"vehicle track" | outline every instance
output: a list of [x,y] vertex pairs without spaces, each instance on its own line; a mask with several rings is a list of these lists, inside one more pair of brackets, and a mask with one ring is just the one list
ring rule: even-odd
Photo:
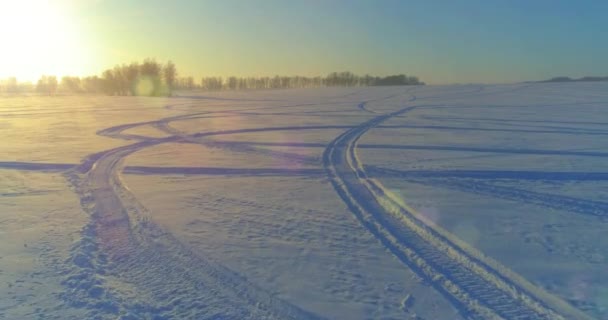
[[421,216],[378,182],[368,177],[356,154],[357,140],[367,131],[392,117],[403,115],[417,107],[407,107],[395,112],[384,114],[346,131],[330,143],[323,154],[323,164],[334,188],[362,224],[389,250],[404,263],[417,272],[456,306],[465,317],[479,319],[587,319],[586,315],[553,296],[534,286],[521,277],[475,250]]
[[[62,295],[65,301],[90,310],[89,317],[101,312],[110,315],[135,315],[140,318],[153,316],[204,319],[318,319],[322,318],[277,297],[223,266],[192,251],[169,233],[164,231],[150,220],[146,210],[123,184],[120,175],[123,160],[132,153],[154,145],[179,141],[183,137],[167,137],[154,139],[150,138],[133,144],[98,153],[85,159],[81,165],[65,173],[80,197],[84,210],[91,214],[91,222],[83,231],[83,238],[73,251],[72,258],[75,268],[63,282],[70,290]],[[115,137],[120,137],[121,131],[134,126],[122,125],[102,132]],[[212,132],[197,134],[201,136],[226,133],[237,133],[241,130],[231,130],[226,132]],[[263,127],[255,131],[264,131]]]
[[[423,178],[428,179],[435,179],[439,178],[443,180],[437,180],[438,184],[443,182],[450,178],[465,179],[490,180],[503,180],[507,179],[512,180],[552,181],[604,181],[608,180],[608,172],[548,171],[507,170],[400,170],[369,165],[365,165],[368,174],[371,173],[374,175],[398,177],[409,179]],[[424,182],[424,180],[420,180],[419,182]],[[431,183],[435,180],[429,180]]]
[[[225,267],[195,253],[151,221],[146,210],[135,198],[121,181],[122,162],[128,155],[145,148],[165,143],[196,141],[203,137],[215,135],[286,130],[308,130],[346,128],[350,126],[315,126],[237,129],[185,135],[168,126],[167,122],[198,117],[217,117],[209,112],[199,112],[149,121],[119,125],[98,131],[99,135],[125,140],[136,140],[136,143],[89,155],[79,165],[67,171],[66,176],[81,199],[83,209],[91,215],[91,222],[82,230],[83,237],[73,249],[71,261],[74,267],[63,282],[69,289],[61,295],[67,303],[88,309],[88,316],[108,316],[169,317],[240,319],[320,319],[320,317],[272,295]],[[154,126],[170,134],[166,137],[156,138],[122,133],[138,126]],[[286,153],[280,155],[295,160],[295,155]]]
[[[223,266],[192,252],[188,247],[153,223],[148,217],[146,209],[136,200],[120,179],[123,158],[144,148],[170,142],[193,142],[207,136],[242,133],[290,130],[349,129],[330,143],[323,155],[323,165],[334,187],[362,224],[402,261],[425,278],[451,301],[466,316],[472,318],[539,319],[586,319],[586,315],[535,287],[520,277],[468,247],[464,243],[418,217],[414,211],[391,194],[379,183],[369,178],[356,156],[357,141],[362,134],[389,118],[402,115],[416,107],[410,107],[376,117],[358,126],[316,126],[255,128],[205,132],[187,135],[171,130],[167,122],[184,119],[195,115],[181,115],[143,123],[123,125],[102,130],[98,133],[116,138],[141,140],[136,143],[91,155],[78,167],[66,173],[80,197],[84,209],[91,214],[92,221],[83,232],[83,241],[74,249],[73,260],[78,269],[70,274],[65,283],[76,293],[65,300],[74,299],[94,310],[104,309],[111,313],[130,313],[149,316],[157,314],[194,318],[251,319],[316,319],[320,317],[276,297]],[[149,125],[168,130],[170,137],[154,138],[121,134],[125,130],[140,125]],[[233,307],[229,309],[216,309],[220,305]],[[107,282],[120,283],[119,288]]]
[[[374,114],[382,114],[382,112],[379,112],[368,108],[367,105],[371,102],[378,102],[388,100],[392,98],[413,92],[418,87],[414,86],[406,90],[401,94],[395,94],[379,98],[364,101],[360,102],[357,106],[362,111]],[[414,101],[417,99],[415,95],[411,94],[409,100],[407,101]]]
[[454,180],[430,180],[408,179],[409,182],[465,192],[525,203],[558,210],[592,216],[600,218],[604,220],[608,218],[608,203],[603,201],[591,200],[562,195],[551,194],[510,187],[495,185],[485,182],[480,181]]

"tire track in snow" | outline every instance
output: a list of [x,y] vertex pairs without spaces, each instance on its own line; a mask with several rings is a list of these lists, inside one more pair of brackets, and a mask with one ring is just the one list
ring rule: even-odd
[[428,181],[415,179],[411,180],[407,179],[408,182],[455,190],[465,192],[525,203],[553,209],[597,217],[603,219],[608,218],[608,203],[603,201],[591,200],[584,199],[568,196],[545,193],[503,186],[494,185],[490,183],[475,181],[432,180]]
[[389,250],[404,263],[428,280],[432,285],[455,305],[464,316],[479,319],[567,319],[571,318],[586,319],[586,315],[557,298],[534,286],[518,275],[472,248],[422,217],[378,182],[368,177],[356,154],[357,141],[365,132],[392,117],[405,114],[416,107],[408,107],[397,111],[379,116],[345,132],[330,143],[323,154],[323,163],[332,184],[337,192],[361,223]]
[[[248,143],[228,142],[206,139],[197,139],[195,135],[189,135],[169,125],[169,121],[156,123],[155,127],[160,130],[174,136],[182,137],[183,140],[189,143],[198,144],[210,148],[215,148],[229,150],[235,152],[240,152],[257,154],[265,156],[269,156],[276,159],[284,159],[298,164],[315,165],[320,165],[320,158],[293,153],[273,150],[251,146]],[[317,126],[313,126],[312,129],[334,129],[334,126],[325,127],[321,128]],[[248,132],[260,132],[259,130],[254,128],[255,129],[242,129]],[[289,130],[298,128],[305,129],[302,127],[294,127]]]
[[298,169],[250,168],[238,168],[216,167],[155,167],[133,166],[124,167],[123,173],[127,174],[148,175],[192,175],[225,176],[239,176],[244,177],[263,176],[267,177],[278,176],[303,177],[307,178],[314,177],[325,177],[325,172],[321,169],[314,169],[302,168]]
[[[170,137],[155,139],[149,138],[136,143],[91,155],[78,167],[65,173],[80,196],[84,210],[91,214],[91,222],[83,231],[83,238],[73,251],[72,261],[76,267],[63,282],[70,290],[62,295],[65,301],[81,307],[89,308],[91,317],[99,312],[109,315],[170,318],[174,317],[204,319],[212,318],[233,319],[319,319],[320,317],[274,296],[246,279],[221,265],[198,255],[150,220],[145,209],[123,184],[119,174],[125,157],[144,148],[168,142],[177,142],[184,137]],[[303,128],[284,127],[279,128],[261,128],[201,133],[191,136],[200,136],[270,130],[307,129]],[[135,126],[122,125],[100,132],[109,136],[120,137],[122,130]]]
[[[381,114],[381,112],[378,112],[367,108],[367,104],[371,102],[377,102],[387,100],[397,96],[400,96],[402,94],[395,94],[384,97],[360,102],[357,106],[357,107],[363,111],[374,114]],[[409,90],[405,90],[404,94],[410,93],[416,89],[418,87],[414,87],[407,89]],[[417,100],[416,96],[412,94],[407,102],[411,102]]]
[[[608,172],[546,171],[531,171],[509,170],[400,170],[375,166],[366,165],[367,173],[376,176],[380,176],[399,177],[407,179],[426,178],[435,178],[448,179],[452,178],[463,179],[496,180],[516,180],[549,181],[604,181],[608,180]],[[451,180],[440,180],[443,181],[453,181]]]
[[[528,120],[491,118],[481,117],[465,118],[467,117],[429,116],[422,116],[421,119],[444,121],[474,121],[481,122],[504,123],[529,123],[534,124],[538,123],[543,124],[556,124],[579,125],[587,125],[608,126],[608,122],[582,121],[576,121],[542,120]],[[528,108],[532,108],[536,106],[533,105],[529,105]],[[608,103],[608,101],[604,102],[599,102],[596,104],[603,103]],[[551,106],[560,106],[558,104]],[[563,105],[572,105],[572,103],[568,104]],[[576,105],[583,104],[584,103],[579,103]]]

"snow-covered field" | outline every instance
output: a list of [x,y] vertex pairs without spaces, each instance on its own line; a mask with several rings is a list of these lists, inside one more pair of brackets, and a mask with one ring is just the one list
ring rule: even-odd
[[608,318],[608,138],[608,84],[602,83],[531,84],[317,89],[182,94],[172,98],[111,97],[2,97],[0,103],[0,319],[562,319]]

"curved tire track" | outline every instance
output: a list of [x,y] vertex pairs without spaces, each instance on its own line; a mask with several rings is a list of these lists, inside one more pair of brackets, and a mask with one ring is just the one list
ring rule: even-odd
[[524,279],[455,238],[437,226],[417,215],[415,211],[389,192],[378,182],[368,177],[356,154],[357,141],[365,132],[392,117],[402,115],[416,107],[407,107],[395,112],[379,116],[345,132],[330,143],[323,154],[323,163],[332,184],[337,192],[362,224],[388,249],[405,264],[425,278],[458,308],[464,316],[480,319],[587,319],[586,315],[529,283]]
[[[129,155],[144,148],[169,142],[178,142],[184,138],[171,136],[164,138],[149,138],[136,143],[91,155],[79,166],[65,173],[80,197],[84,210],[91,214],[91,221],[83,231],[83,238],[73,251],[72,260],[76,267],[64,282],[70,290],[62,295],[67,302],[90,309],[91,315],[101,313],[149,317],[153,316],[204,319],[216,318],[229,319],[321,319],[316,315],[304,310],[267,292],[225,267],[195,253],[170,234],[164,231],[150,220],[146,210],[122,183],[120,176],[123,160]],[[288,130],[296,128],[260,128],[201,133],[191,136],[200,136],[271,130]],[[121,131],[135,126],[123,125],[104,130],[100,133],[122,138]],[[146,121],[140,125],[155,124]],[[158,121],[166,121],[174,117]]]

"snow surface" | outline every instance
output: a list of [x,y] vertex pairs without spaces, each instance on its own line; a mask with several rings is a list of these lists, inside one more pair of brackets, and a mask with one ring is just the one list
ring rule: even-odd
[[534,84],[312,89],[206,93],[184,92],[173,98],[68,96],[0,98],[0,155],[0,319],[451,319],[476,318],[533,319],[608,318],[608,240],[604,237],[608,220],[608,85],[601,83]]

